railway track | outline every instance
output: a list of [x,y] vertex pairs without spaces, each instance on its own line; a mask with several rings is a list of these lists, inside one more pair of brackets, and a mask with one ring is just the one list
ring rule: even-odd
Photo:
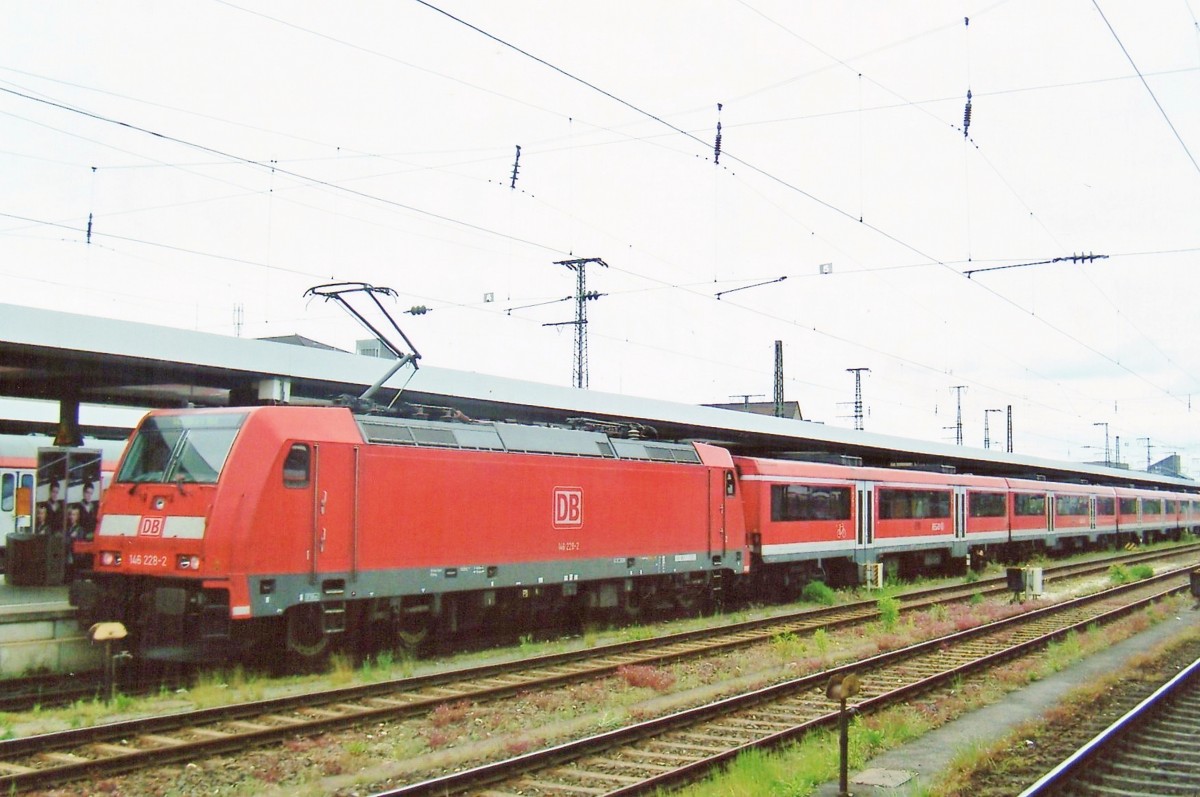
[[[0,680],[0,712],[22,712],[38,707],[44,709],[103,697],[107,687],[98,671],[67,674],[38,674]],[[703,638],[707,635],[777,628],[771,633],[802,633],[821,625],[837,627],[839,623],[851,623],[874,617],[877,612],[875,601],[863,601],[828,609],[810,609],[795,613],[685,634],[678,634],[628,644],[632,650],[659,644],[661,640],[680,641]],[[1058,580],[1101,573],[1114,564],[1128,565],[1189,555],[1200,551],[1200,543],[1150,552],[1139,552],[1085,562],[1052,566],[1045,569],[1046,578]],[[924,589],[898,596],[906,608],[911,610],[937,602],[946,602],[977,593],[992,594],[1006,590],[1004,577],[994,577],[971,584]],[[190,675],[158,676],[139,684],[136,673],[124,668],[116,689],[125,696],[143,696],[188,687]],[[760,640],[754,636],[744,643],[753,644]],[[798,622],[791,628],[782,627],[794,620]]]
[[[623,665],[667,662],[760,643],[782,634],[865,622],[878,616],[876,602],[866,601],[857,604],[614,645],[391,682],[123,722],[0,742],[0,790],[26,790],[86,777],[99,777],[246,748],[300,735],[312,735],[362,724],[423,715],[442,703],[464,700],[487,701],[534,689],[546,689],[611,674]],[[955,599],[965,599],[981,591],[1006,589],[1001,578],[988,583],[936,588],[901,596],[907,610]],[[1056,578],[1106,570],[1113,562],[1108,560],[1055,568]]]
[[860,715],[872,712],[1042,648],[1057,639],[1093,624],[1109,622],[1142,606],[1188,588],[1187,572],[1177,571],[1147,581],[1116,588],[906,648],[664,717],[468,770],[382,792],[376,797],[476,794],[498,797],[600,794],[615,796],[644,794],[696,780],[725,765],[750,748],[765,748],[796,740],[813,729],[834,725],[839,715],[824,691],[831,676],[857,674],[862,678],[861,699],[854,707]]
[[1200,795],[1200,681],[1200,660],[1197,660],[1140,704],[1099,734],[1061,764],[1023,792],[1021,797],[1100,797],[1104,795]]

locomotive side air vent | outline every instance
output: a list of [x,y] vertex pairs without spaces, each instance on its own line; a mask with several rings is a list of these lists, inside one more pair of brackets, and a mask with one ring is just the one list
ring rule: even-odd
[[371,443],[479,450],[504,450],[504,445],[494,427],[489,424],[472,424],[426,421],[413,421],[372,417],[358,417],[358,423],[365,439]]
[[495,428],[508,451],[514,452],[554,454],[566,456],[597,457],[612,458],[616,456],[608,437],[601,433],[542,426],[528,426],[516,424],[496,423]]
[[623,459],[689,463],[697,464],[701,461],[694,447],[687,445],[681,445],[660,443],[648,444],[644,442],[631,440],[613,439],[612,444],[618,456]]
[[657,461],[684,462],[698,463],[700,459],[694,448],[688,447],[668,447],[657,445],[646,445],[645,449],[650,458]]
[[369,443],[476,450],[483,450],[613,459],[625,459],[698,464],[701,460],[694,447],[690,445],[608,437],[604,432],[500,422],[459,423],[360,416],[355,418],[364,437]]
[[415,442],[421,445],[428,445],[442,447],[460,447],[456,438],[453,432],[449,430],[421,427],[413,427],[411,431]]

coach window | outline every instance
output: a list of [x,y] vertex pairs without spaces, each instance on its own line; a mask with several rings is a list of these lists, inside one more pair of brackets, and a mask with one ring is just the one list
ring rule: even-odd
[[1119,510],[1121,515],[1133,515],[1137,514],[1137,505],[1136,498],[1121,498],[1119,501]]
[[1163,510],[1162,503],[1162,499],[1143,499],[1143,514],[1152,515],[1162,514]]
[[832,520],[846,520],[850,518],[850,487],[829,487],[798,485],[772,485],[771,521]]
[[1055,507],[1055,512],[1057,516],[1081,516],[1089,514],[1088,498],[1083,496],[1072,496],[1062,495],[1057,497]]
[[941,491],[881,489],[878,494],[879,519],[936,518],[950,517],[950,493]]
[[1045,514],[1045,502],[1046,498],[1044,495],[1026,494],[1019,493],[1014,495],[1014,514],[1020,516],[1039,516]]
[[2,484],[0,484],[0,511],[8,512],[13,510],[14,506],[15,486],[15,476],[11,473],[5,473],[2,477]]
[[298,443],[291,446],[283,465],[283,483],[286,488],[303,488],[308,486],[310,482],[310,449],[308,445]]
[[1007,514],[1006,493],[971,492],[969,496],[969,516],[974,517],[1003,517]]
[[1096,513],[1100,516],[1110,516],[1114,514],[1115,503],[1115,499],[1110,497],[1098,497],[1096,500]]

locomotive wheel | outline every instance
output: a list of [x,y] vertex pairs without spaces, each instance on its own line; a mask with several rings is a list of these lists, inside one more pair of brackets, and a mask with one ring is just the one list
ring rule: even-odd
[[395,628],[395,646],[398,652],[405,653],[416,653],[430,636],[431,619],[428,613],[404,613],[397,622]]
[[286,646],[289,653],[293,653],[303,659],[312,660],[318,659],[329,650],[330,638],[324,633],[321,609],[318,604],[303,604],[288,609],[286,625]]

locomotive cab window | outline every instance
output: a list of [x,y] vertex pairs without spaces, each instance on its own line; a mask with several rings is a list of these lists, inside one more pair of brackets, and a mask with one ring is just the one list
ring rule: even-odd
[[310,481],[310,469],[311,453],[308,445],[296,443],[292,445],[284,461],[282,473],[284,486],[288,488],[303,488],[308,486]]
[[15,503],[15,475],[11,473],[5,473],[2,477],[2,486],[0,486],[0,510],[8,512],[13,510]]
[[150,416],[138,427],[115,481],[129,483],[216,483],[247,413],[226,413]]

